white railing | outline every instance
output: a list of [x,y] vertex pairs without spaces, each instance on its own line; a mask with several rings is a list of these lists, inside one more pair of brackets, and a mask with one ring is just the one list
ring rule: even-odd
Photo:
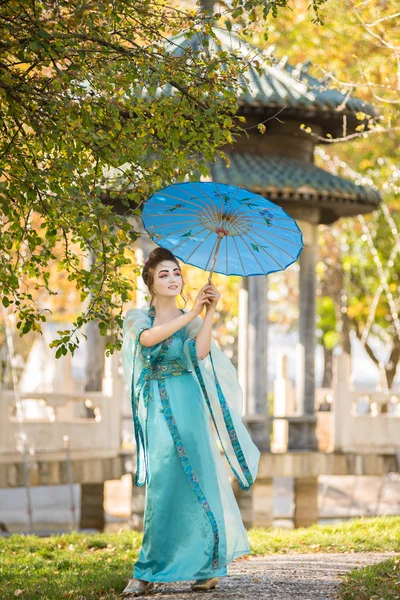
[[97,392],[24,392],[19,395],[21,411],[18,415],[14,391],[0,390],[0,456],[11,455],[17,453],[21,432],[26,438],[27,446],[33,449],[35,453],[53,453],[64,452],[64,442],[67,435],[71,454],[76,456],[100,458],[119,455],[121,443],[121,430],[122,400],[125,395],[121,378],[116,373],[117,359],[103,382],[103,392]]
[[336,383],[334,391],[333,410],[333,422],[332,441],[334,448],[349,452],[354,452],[396,453],[400,446],[400,394],[379,391],[358,390],[350,388],[351,360],[347,354],[342,354],[336,357]]
[[[9,453],[17,450],[18,439],[21,429],[25,433],[29,446],[34,448],[35,452],[56,452],[64,448],[64,436],[68,436],[71,452],[78,450],[88,450],[95,453],[99,450],[119,450],[120,442],[119,409],[114,405],[113,398],[99,393],[93,392],[81,394],[27,393],[21,395],[21,402],[23,406],[23,422],[21,427],[16,417],[13,393],[2,391],[0,399],[0,453]],[[84,418],[85,404],[93,415]]]
[[[397,454],[400,448],[400,393],[354,389],[350,384],[351,366],[351,358],[346,354],[335,356],[335,383],[333,388],[321,388],[316,390],[315,404],[317,420],[317,435],[320,451],[334,451],[385,454]],[[285,449],[287,430],[284,417],[296,416],[295,407],[295,390],[287,376],[287,357],[283,355],[277,372],[278,376],[274,383],[274,431],[276,439],[276,448],[279,452]]]
[[[123,421],[127,395],[117,356],[110,357],[102,392],[57,392],[36,393],[25,392],[20,395],[22,410],[22,426],[17,418],[15,399],[12,391],[0,391],[0,455],[4,456],[18,453],[18,441],[22,430],[26,436],[27,444],[36,453],[53,453],[64,452],[64,437],[68,436],[71,453],[77,457],[106,457],[118,455],[123,445]],[[316,390],[317,435],[320,451],[335,451],[384,454],[396,454],[400,448],[400,394],[352,389],[350,382],[350,358],[344,354],[335,357],[335,384],[332,389],[322,388]],[[287,443],[287,417],[296,416],[296,391],[287,376],[287,357],[282,354],[274,386],[274,451],[284,451]]]

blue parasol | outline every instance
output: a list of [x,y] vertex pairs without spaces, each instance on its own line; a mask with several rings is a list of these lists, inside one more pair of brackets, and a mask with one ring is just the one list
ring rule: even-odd
[[302,233],[295,220],[279,206],[261,196],[239,187],[212,182],[189,182],[173,184],[154,193],[145,203],[142,214],[143,225],[155,243],[172,251],[176,257],[186,263],[210,272],[208,280],[210,283],[213,272],[229,275],[249,276],[264,275],[285,269],[297,260],[303,247]]

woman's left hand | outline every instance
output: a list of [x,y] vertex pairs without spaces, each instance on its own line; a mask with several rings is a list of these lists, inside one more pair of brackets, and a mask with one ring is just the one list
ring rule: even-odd
[[206,287],[205,292],[210,301],[209,304],[206,304],[206,313],[210,311],[211,310],[215,310],[218,302],[221,296],[214,284],[211,283]]

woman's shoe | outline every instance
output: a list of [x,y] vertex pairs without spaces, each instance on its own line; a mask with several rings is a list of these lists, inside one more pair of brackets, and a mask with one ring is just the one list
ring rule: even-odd
[[154,583],[136,579],[129,580],[128,584],[121,594],[123,596],[134,597],[144,595],[151,591],[154,587]]
[[219,579],[218,577],[212,577],[214,578],[196,580],[191,586],[192,591],[193,590],[199,590],[204,591],[215,588],[217,583],[218,583]]

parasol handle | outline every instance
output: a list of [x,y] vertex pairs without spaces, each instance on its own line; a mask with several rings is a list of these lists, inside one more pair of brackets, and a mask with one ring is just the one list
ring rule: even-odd
[[210,285],[216,261],[218,254],[220,245],[223,238],[226,235],[225,230],[221,229],[217,231],[218,235],[218,238],[214,256],[209,275],[208,280],[208,282]]

